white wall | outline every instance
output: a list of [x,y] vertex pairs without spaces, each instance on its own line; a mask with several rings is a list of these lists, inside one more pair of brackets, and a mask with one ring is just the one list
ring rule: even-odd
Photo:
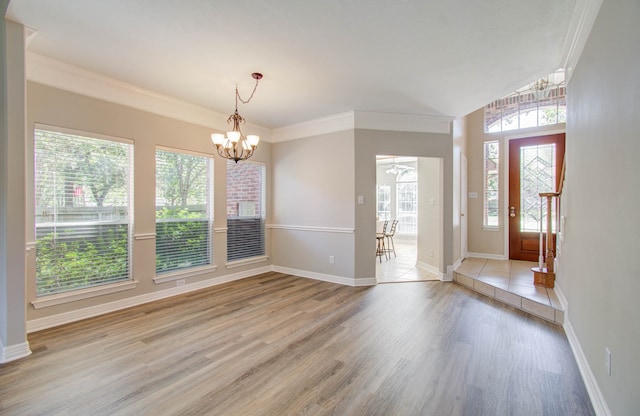
[[[617,415],[637,415],[640,409],[640,361],[638,357],[640,341],[640,301],[640,263],[637,256],[640,251],[640,171],[638,160],[640,153],[640,50],[637,45],[640,40],[640,3],[636,0],[604,1],[582,55],[568,85],[567,170],[562,212],[566,218],[557,282],[569,302],[568,319],[612,414]],[[612,352],[612,373],[609,377],[605,370],[605,347]]]

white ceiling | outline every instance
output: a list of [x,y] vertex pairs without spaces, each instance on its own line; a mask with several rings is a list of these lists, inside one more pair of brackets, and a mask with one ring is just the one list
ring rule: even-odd
[[271,129],[354,110],[400,114],[462,116],[562,66],[567,39],[575,35],[568,31],[577,0],[151,0],[10,0],[7,18],[21,23],[38,32],[28,46],[30,51],[225,114],[233,112],[235,83],[244,99],[250,95],[253,81],[251,72],[262,72],[264,76],[251,103],[240,108],[240,113],[252,122]]

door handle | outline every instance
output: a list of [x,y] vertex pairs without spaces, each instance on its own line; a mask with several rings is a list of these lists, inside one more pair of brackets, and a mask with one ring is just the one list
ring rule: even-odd
[[515,206],[511,206],[510,209],[510,211],[509,216],[512,217],[516,217]]

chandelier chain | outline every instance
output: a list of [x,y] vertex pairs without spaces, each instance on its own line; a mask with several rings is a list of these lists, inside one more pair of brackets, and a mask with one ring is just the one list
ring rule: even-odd
[[250,96],[246,101],[242,99],[243,98],[239,95],[238,86],[236,83],[236,108],[237,106],[237,102],[238,98],[243,104],[246,104],[250,102],[254,95],[256,91],[259,81],[257,78],[252,92]]

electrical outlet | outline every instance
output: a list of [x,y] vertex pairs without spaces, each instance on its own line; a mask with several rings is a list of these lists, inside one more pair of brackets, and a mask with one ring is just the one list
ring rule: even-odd
[[334,264],[335,262],[335,257],[333,256],[329,256],[329,262],[330,264]]
[[179,280],[176,281],[176,286],[184,286],[185,284],[185,280],[183,279]]
[[429,249],[429,256],[432,257],[434,256],[434,251],[433,249]]
[[610,350],[606,347],[605,348],[605,365],[606,371],[608,376],[611,376],[612,371],[611,366],[611,354]]

